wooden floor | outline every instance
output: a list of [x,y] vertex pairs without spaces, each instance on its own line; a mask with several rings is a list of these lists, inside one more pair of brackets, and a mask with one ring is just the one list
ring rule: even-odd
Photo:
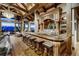
[[17,37],[14,35],[12,35],[11,37],[10,35],[12,47],[12,56],[38,56],[30,47],[29,49],[29,45],[28,47],[22,40],[22,37]]
[[77,45],[76,52],[76,56],[79,56],[79,42],[77,42],[77,43],[76,47]]

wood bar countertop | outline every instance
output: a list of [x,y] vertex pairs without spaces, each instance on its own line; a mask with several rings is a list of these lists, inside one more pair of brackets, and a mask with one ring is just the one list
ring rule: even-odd
[[61,34],[58,39],[58,36],[53,36],[52,34],[52,36],[44,34],[35,33],[31,32],[26,32],[26,34],[28,34],[39,37],[40,38],[46,39],[51,41],[58,42],[62,42],[68,38],[67,34]]

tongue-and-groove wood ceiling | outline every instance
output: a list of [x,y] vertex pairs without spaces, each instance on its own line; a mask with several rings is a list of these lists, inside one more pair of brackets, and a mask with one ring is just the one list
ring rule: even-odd
[[0,12],[1,12],[9,8],[12,12],[14,12],[16,16],[24,16],[22,17],[29,19],[27,20],[32,21],[34,18],[34,11],[36,11],[39,15],[41,12],[45,12],[49,9],[55,7],[61,3],[8,3],[4,4],[6,3],[1,3],[0,6]]

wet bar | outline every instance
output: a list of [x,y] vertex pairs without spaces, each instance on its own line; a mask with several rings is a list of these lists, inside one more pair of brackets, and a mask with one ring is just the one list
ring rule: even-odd
[[[74,19],[79,19],[78,15],[78,10],[77,6],[79,6],[79,4],[65,3],[13,3],[9,4],[9,3],[4,4],[6,3],[1,3],[0,6],[1,7],[0,12],[0,46],[1,46],[0,48],[6,46],[8,48],[7,52],[8,50],[7,55],[6,53],[0,52],[0,56],[1,55],[5,54],[5,55],[20,56],[72,56],[73,54],[76,55],[75,52],[76,54],[76,48],[77,50],[76,46],[78,37],[77,36],[78,32],[77,34],[78,29],[76,25],[78,25],[76,20]],[[7,44],[5,44],[5,43],[1,45],[1,43],[5,39]],[[6,50],[5,47],[3,50]],[[2,49],[0,49],[0,51],[2,51]],[[4,36],[4,39],[2,39],[3,38]],[[7,33],[9,34],[6,34]],[[3,35],[4,34],[6,35]]]

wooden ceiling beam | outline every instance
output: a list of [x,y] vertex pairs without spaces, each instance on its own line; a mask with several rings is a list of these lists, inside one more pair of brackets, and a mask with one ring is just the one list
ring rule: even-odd
[[21,14],[16,12],[17,11],[11,11],[15,14],[21,16]]
[[22,11],[27,13],[28,12],[24,9],[15,5],[11,4],[10,6],[14,7]]
[[[27,11],[26,8],[22,5],[22,3],[20,3],[20,5],[18,5],[18,3],[15,4],[19,7],[22,8],[21,6],[23,6],[23,9],[25,9]],[[21,6],[20,5],[21,5]]]
[[[22,15],[21,12],[17,13],[16,11],[20,11],[15,9],[13,7],[11,11],[13,12],[17,15]],[[4,5],[1,5],[1,6],[3,10],[7,9],[9,8]],[[10,7],[10,9],[11,9],[11,8]],[[13,10],[14,11],[12,11],[12,10]]]
[[29,19],[33,19],[31,17],[27,16]]
[[56,8],[59,4],[60,3],[56,3],[52,4],[50,7],[49,6],[46,10],[50,9],[54,7]]
[[29,15],[33,18],[35,17],[33,15]]
[[28,19],[29,21],[31,20],[27,17],[24,18]]
[[42,7],[43,9],[45,13],[47,11],[45,7],[44,6]]
[[[60,3],[55,3],[53,4],[47,8],[45,8],[45,4],[42,5],[41,3],[41,7],[37,10],[39,11],[41,14],[41,12],[45,12],[50,9],[54,7],[56,8]],[[39,9],[41,9],[42,7],[44,11],[42,11],[40,12]]]
[[2,5],[0,5],[2,8],[2,9],[6,10],[8,8],[6,6]]
[[21,8],[17,3],[16,4],[17,6]]
[[32,14],[30,15],[29,16],[29,17],[34,18]]
[[0,10],[4,10],[6,9],[0,6]]
[[31,13],[27,11],[27,10],[15,5],[10,5],[14,7],[15,7],[15,8],[20,10],[26,13],[26,15],[32,14]]
[[30,17],[29,16],[25,17],[30,21],[32,21]]
[[35,6],[29,10],[30,13],[34,13],[34,11],[38,9],[40,5],[41,4],[35,4]]
[[23,3],[21,3],[25,8],[28,13],[28,11],[27,6]]
[[12,8],[12,10],[21,16],[23,16],[21,12],[18,10],[14,8]]

